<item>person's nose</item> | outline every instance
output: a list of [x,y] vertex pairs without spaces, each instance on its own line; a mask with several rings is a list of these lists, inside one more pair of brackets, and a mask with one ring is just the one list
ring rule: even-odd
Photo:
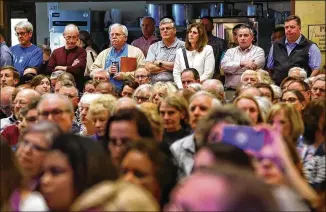
[[164,120],[168,120],[170,118],[168,114],[166,112],[163,116],[163,117]]
[[199,107],[196,107],[194,111],[193,110],[193,114],[198,116],[199,115],[201,114],[201,111]]
[[41,185],[41,186],[45,186],[46,187],[50,184],[51,180],[51,176],[50,173],[46,173],[46,171],[42,176],[40,181]]
[[101,122],[100,121],[96,121],[94,126],[97,128],[101,127]]
[[131,183],[135,184],[136,181],[135,178],[134,174],[130,171],[128,172],[123,176],[123,180]]

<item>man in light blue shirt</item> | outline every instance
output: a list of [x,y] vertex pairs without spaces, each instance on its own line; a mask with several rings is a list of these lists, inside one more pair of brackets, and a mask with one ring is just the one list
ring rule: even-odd
[[13,64],[14,66],[20,74],[20,76],[22,76],[25,68],[28,67],[38,67],[42,64],[43,60],[43,53],[41,49],[35,45],[31,43],[31,40],[33,32],[33,27],[31,23],[27,21],[23,21],[18,23],[15,25],[16,36],[18,37],[19,42],[20,43],[16,45],[11,47],[11,49],[13,56]]
[[12,54],[10,50],[6,44],[4,40],[4,26],[2,25],[0,25],[0,68],[4,66],[12,66]]

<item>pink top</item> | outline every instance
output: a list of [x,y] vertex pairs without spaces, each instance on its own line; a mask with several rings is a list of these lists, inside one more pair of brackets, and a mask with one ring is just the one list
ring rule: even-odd
[[139,48],[143,52],[145,57],[147,56],[147,53],[150,45],[158,41],[158,38],[153,35],[146,40],[143,36],[133,41],[131,44],[132,45]]

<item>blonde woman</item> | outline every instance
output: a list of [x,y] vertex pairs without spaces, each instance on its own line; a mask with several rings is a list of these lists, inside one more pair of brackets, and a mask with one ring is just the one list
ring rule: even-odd
[[108,181],[103,181],[88,190],[78,198],[72,206],[70,211],[92,211],[90,210],[100,211],[159,211],[159,206],[157,202],[151,194],[145,189],[139,186],[126,182],[120,181],[116,182]]
[[109,94],[104,94],[92,102],[91,102],[87,116],[87,120],[88,118],[92,123],[95,128],[95,136],[91,137],[97,140],[102,140],[104,139],[106,126],[108,120],[112,114],[114,110],[116,102],[116,98],[113,96]]
[[252,121],[252,125],[256,125],[264,122],[263,114],[262,114],[261,110],[257,101],[254,97],[250,96],[241,96],[237,98],[236,98],[233,104],[238,108],[245,112],[251,120]]
[[[205,28],[203,24],[199,23],[193,23],[188,27],[187,32],[185,44],[185,51],[186,55],[184,57],[183,48],[179,48],[176,52],[176,57],[174,65],[173,72],[174,81],[177,85],[179,89],[183,88],[181,80],[181,73],[184,69],[189,68],[195,68],[198,72],[200,76],[200,81],[203,82],[204,80],[212,78],[215,68],[215,59],[213,49],[209,44],[207,46],[208,40]],[[186,64],[188,61],[188,65]]]

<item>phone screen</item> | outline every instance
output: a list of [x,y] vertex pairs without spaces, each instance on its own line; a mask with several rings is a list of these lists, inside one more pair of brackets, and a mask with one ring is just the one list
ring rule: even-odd
[[225,126],[223,130],[222,139],[221,139],[223,143],[228,143],[244,150],[251,150],[255,152],[259,152],[262,148],[264,145],[264,141],[265,133],[261,131],[257,131],[251,127],[247,126]]

